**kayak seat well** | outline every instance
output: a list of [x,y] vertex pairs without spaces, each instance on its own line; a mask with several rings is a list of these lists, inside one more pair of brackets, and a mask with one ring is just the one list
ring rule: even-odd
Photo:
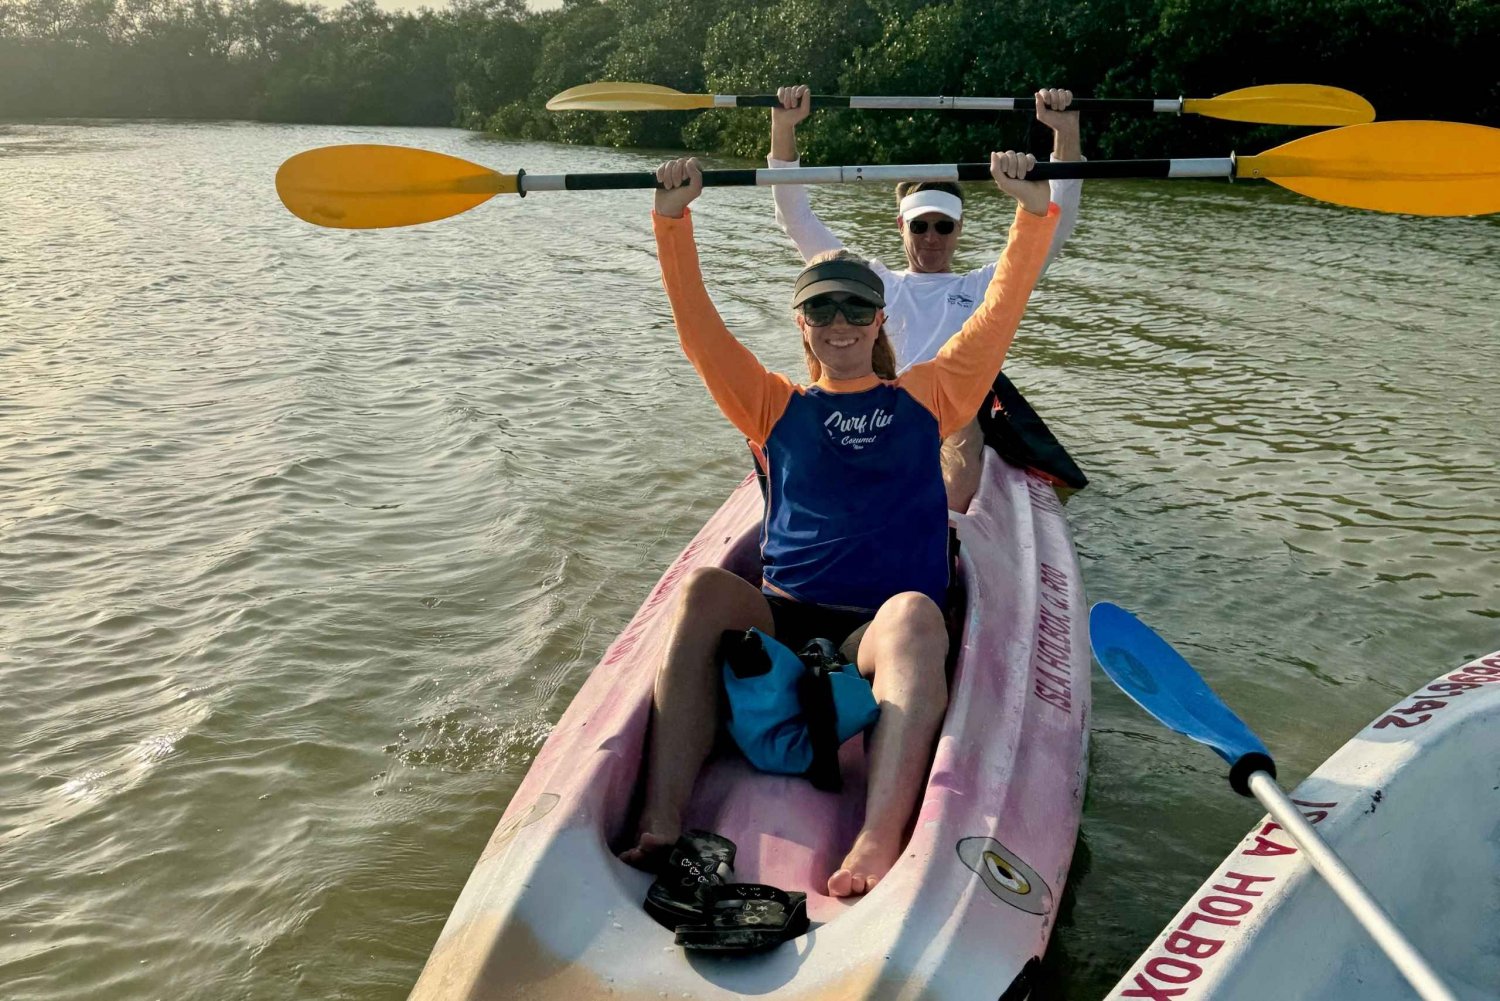
[[[733,880],[766,884],[808,894],[809,915],[815,923],[829,919],[859,899],[843,900],[826,896],[826,883],[849,850],[863,823],[867,772],[863,737],[851,738],[840,747],[839,760],[844,789],[834,794],[817,790],[804,778],[757,772],[725,737],[701,772],[683,818],[684,829],[700,829],[726,836],[738,846]],[[760,579],[759,525],[731,543],[718,564],[758,587]],[[633,835],[644,793],[645,769],[638,766],[629,787],[634,789],[624,823],[618,828],[617,843]],[[957,652],[963,618],[961,611],[949,617],[952,633],[950,649]],[[635,757],[628,748],[620,748],[622,766]],[[962,602],[962,587],[955,590],[956,601]]]

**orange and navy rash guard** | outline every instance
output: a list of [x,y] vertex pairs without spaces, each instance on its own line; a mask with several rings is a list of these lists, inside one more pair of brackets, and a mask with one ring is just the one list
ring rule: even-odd
[[689,212],[680,220],[652,214],[663,277],[683,349],[729,420],[767,455],[768,495],[761,540],[764,590],[803,602],[872,611],[899,592],[918,591],[944,606],[947,581],[947,505],[940,463],[941,440],[971,422],[997,374],[1045,261],[1059,209],[1053,204],[1045,217],[1018,208],[1008,242],[981,306],[931,361],[913,366],[893,382],[870,376],[853,380],[822,379],[807,388],[767,369],[728,331],[703,284]]

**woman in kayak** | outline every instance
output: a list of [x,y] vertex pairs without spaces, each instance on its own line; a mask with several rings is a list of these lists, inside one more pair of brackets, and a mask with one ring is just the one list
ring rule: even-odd
[[688,206],[703,190],[697,159],[678,159],[660,166],[653,219],[664,283],[684,351],[729,421],[768,457],[769,490],[762,539],[762,588],[719,568],[699,568],[686,578],[655,688],[645,801],[635,844],[619,857],[641,868],[653,867],[681,834],[681,815],[718,730],[719,669],[714,658],[723,631],[759,628],[793,649],[812,636],[841,643],[866,624],[855,655],[860,672],[872,681],[881,715],[870,736],[865,824],[827,887],[830,896],[862,895],[895,863],[947,704],[945,599],[948,579],[947,506],[939,456],[943,438],[971,421],[1002,362],[1045,261],[1058,214],[1045,183],[1021,180],[1036,162],[1030,155],[992,153],[990,171],[998,187],[1019,203],[1007,246],[979,310],[934,358],[893,379],[877,375],[874,356],[883,339],[884,283],[862,260],[843,258],[810,264],[795,282],[792,302],[813,381],[805,387],[766,369],[726,328],[702,281]]

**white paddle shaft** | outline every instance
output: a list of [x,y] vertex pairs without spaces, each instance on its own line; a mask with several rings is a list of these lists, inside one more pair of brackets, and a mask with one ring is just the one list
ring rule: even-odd
[[1409,982],[1424,1001],[1458,1001],[1456,996],[1394,923],[1387,912],[1369,893],[1353,873],[1306,819],[1268,773],[1258,770],[1247,780],[1251,791],[1278,824],[1292,836],[1313,866]]

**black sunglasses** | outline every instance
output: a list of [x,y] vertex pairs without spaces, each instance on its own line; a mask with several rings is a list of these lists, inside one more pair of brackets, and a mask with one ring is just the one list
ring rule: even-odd
[[939,235],[949,235],[953,233],[956,225],[952,219],[943,219],[930,224],[927,220],[918,219],[907,222],[907,227],[913,235],[924,235],[931,224]]
[[802,315],[810,326],[823,327],[831,324],[836,314],[841,312],[849,324],[856,326],[866,326],[873,322],[880,307],[867,301],[859,299],[834,300],[825,296],[818,296],[803,302],[799,308]]

